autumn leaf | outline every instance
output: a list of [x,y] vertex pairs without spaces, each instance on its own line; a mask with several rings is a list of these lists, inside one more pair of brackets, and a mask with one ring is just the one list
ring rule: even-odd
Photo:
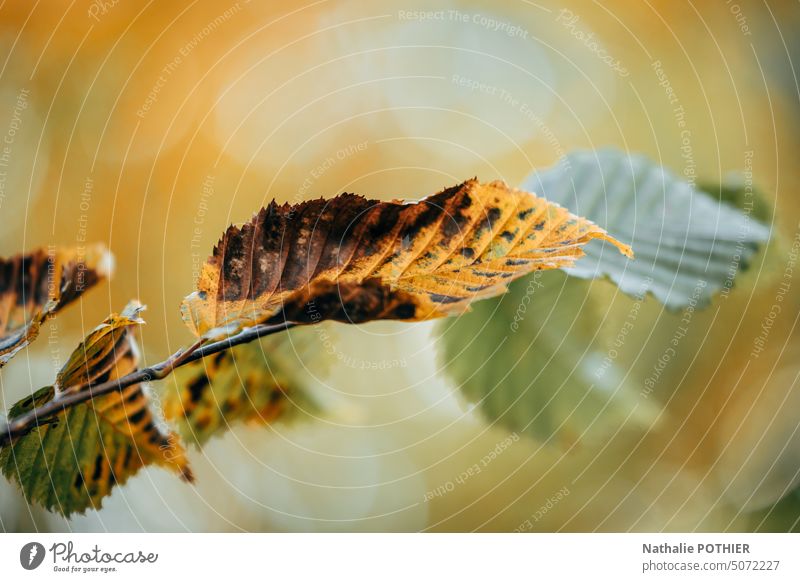
[[77,299],[82,293],[110,275],[113,263],[111,256],[103,244],[97,244],[85,248],[50,250],[40,249],[26,255],[18,255],[8,259],[0,259],[0,367],[7,363],[16,353],[27,345],[38,335],[41,324],[63,307]]
[[326,358],[320,353],[319,342],[304,329],[296,329],[235,347],[177,369],[167,387],[162,402],[165,417],[176,422],[183,437],[200,445],[213,436],[225,432],[233,423],[270,424],[278,419],[285,420],[316,411],[319,407],[308,392],[315,373],[324,373]]
[[330,200],[317,199],[294,205],[270,203],[243,226],[230,226],[201,271],[196,291],[182,302],[183,318],[196,335],[223,335],[257,323],[288,321],[314,322],[329,319],[357,323],[378,319],[425,320],[465,311],[473,300],[503,293],[508,283],[532,271],[570,266],[583,254],[582,246],[594,238],[609,241],[628,257],[632,251],[596,225],[525,191],[510,188],[502,182],[482,184],[473,179],[415,203],[382,202],[347,193]]
[[[185,452],[176,435],[161,430],[149,406],[149,398],[142,385],[136,384],[122,390],[92,399],[67,409],[0,450],[0,467],[6,477],[16,480],[28,501],[38,503],[49,510],[56,510],[66,516],[90,508],[99,509],[102,502],[115,485],[124,483],[148,463],[164,466],[186,480],[193,480]],[[132,329],[144,322],[138,316],[143,307],[133,301],[120,315],[114,314],[93,330],[74,352],[57,376],[55,385],[46,387],[14,405],[9,414],[10,420],[50,401],[59,394],[88,389],[94,385],[119,378],[137,369],[139,356]]]
[[[662,409],[656,400],[642,398],[640,392],[652,370],[640,364],[663,356],[663,343],[650,341],[664,327],[669,328],[668,342],[683,315],[646,312],[642,306],[648,293],[673,309],[707,303],[714,292],[733,285],[761,245],[770,239],[769,229],[760,222],[773,214],[769,203],[740,180],[696,189],[645,157],[612,150],[571,153],[553,167],[533,175],[524,184],[544,192],[548,197],[618,232],[625,232],[637,247],[637,262],[630,264],[599,241],[586,245],[586,254],[563,274],[547,273],[512,286],[508,294],[480,304],[471,314],[442,323],[440,342],[443,367],[458,384],[466,398],[476,403],[488,421],[548,442],[590,441],[605,438],[625,425],[652,426]],[[601,284],[589,285],[585,280],[607,276],[632,298],[617,298],[620,314],[613,311]],[[689,349],[673,354],[671,370],[681,376],[697,352]],[[611,323],[613,342],[627,337],[627,345],[602,343],[603,320]],[[631,333],[631,313],[641,318],[640,334]],[[621,331],[617,321],[626,321]]]

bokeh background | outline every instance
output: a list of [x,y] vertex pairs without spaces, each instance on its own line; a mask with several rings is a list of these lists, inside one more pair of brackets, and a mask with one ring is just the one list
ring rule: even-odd
[[[337,356],[316,383],[327,412],[312,422],[238,427],[191,456],[198,484],[191,488],[160,469],[146,469],[106,500],[102,510],[67,520],[27,505],[12,484],[0,482],[0,529],[7,531],[474,531],[779,530],[796,529],[800,510],[792,492],[800,479],[797,315],[800,299],[797,280],[759,358],[748,358],[774,297],[800,220],[798,82],[800,6],[792,0],[713,2],[646,0],[640,2],[462,1],[288,2],[12,0],[0,3],[0,133],[8,146],[0,192],[0,256],[44,245],[105,241],[116,256],[116,276],[56,319],[39,341],[5,368],[0,378],[4,410],[34,387],[46,385],[84,334],[135,296],[148,306],[141,344],[153,363],[192,339],[179,318],[178,304],[192,290],[197,269],[227,224],[243,221],[272,198],[289,202],[352,191],[383,199],[416,199],[472,176],[516,183],[575,149],[611,146],[645,154],[680,174],[687,168],[672,106],[653,64],[659,60],[685,112],[699,181],[717,183],[752,162],[752,177],[768,204],[774,240],[727,297],[695,318],[685,360],[668,368],[648,409],[629,423],[598,409],[594,421],[606,437],[541,439],[521,436],[478,475],[433,496],[509,436],[463,400],[437,352],[436,324],[328,325]],[[610,344],[628,307],[608,283],[595,282],[608,299],[594,325]],[[659,354],[676,325],[653,298],[644,301],[642,320],[656,328],[649,354]]]

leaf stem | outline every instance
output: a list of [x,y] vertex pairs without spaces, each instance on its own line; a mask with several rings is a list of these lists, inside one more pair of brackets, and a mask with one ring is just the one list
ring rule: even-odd
[[15,438],[24,435],[35,427],[45,423],[50,418],[66,409],[99,396],[123,389],[132,385],[165,378],[177,368],[206,357],[265,336],[284,331],[298,325],[291,321],[272,325],[262,324],[248,328],[228,338],[207,344],[205,339],[200,339],[186,349],[182,348],[162,362],[134,372],[116,379],[75,391],[67,387],[51,400],[39,407],[8,421],[5,427],[0,427],[0,448]]

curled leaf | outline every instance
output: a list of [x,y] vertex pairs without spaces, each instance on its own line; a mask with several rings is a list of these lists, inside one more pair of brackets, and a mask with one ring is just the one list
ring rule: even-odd
[[[699,304],[708,304],[715,292],[729,290],[740,272],[746,268],[760,246],[770,240],[770,229],[760,221],[769,215],[753,188],[715,187],[716,192],[711,196],[642,155],[632,155],[612,149],[581,151],[570,154],[553,167],[531,175],[522,186],[534,188],[546,197],[626,237],[637,250],[637,261],[630,263],[622,259],[606,245],[599,242],[586,245],[586,256],[566,271],[569,275],[585,279],[607,276],[625,293],[636,296],[643,286],[668,308],[676,310],[699,300]],[[719,202],[717,198],[740,204],[739,208]],[[698,288],[698,280],[705,284]]]
[[[192,479],[185,452],[176,435],[164,432],[158,425],[149,405],[149,398],[142,385],[137,384],[87,401],[62,411],[0,450],[0,468],[5,476],[18,482],[27,500],[68,516],[91,507],[97,510],[115,485],[123,483],[145,465],[156,464],[168,468],[186,480]],[[139,356],[132,330],[143,322],[138,316],[143,306],[132,302],[120,315],[114,314],[92,331],[73,353],[58,375],[55,386],[46,386],[13,406],[8,419],[13,419],[58,397],[60,393],[78,390],[89,390],[90,386],[119,378],[134,371],[138,367]]]
[[110,276],[113,262],[110,254],[103,244],[98,244],[83,248],[50,250],[40,249],[26,255],[20,255],[0,261],[0,367],[7,363],[16,353],[35,339],[43,322],[101,280]]
[[[230,226],[201,271],[196,291],[185,299],[182,306],[183,318],[196,335],[213,335],[264,322],[312,318],[309,304],[324,304],[316,312],[317,320],[329,319],[357,323],[378,319],[424,320],[464,311],[473,300],[503,293],[508,283],[532,271],[566,267],[583,255],[582,246],[596,238],[609,241],[628,257],[632,250],[594,224],[528,192],[510,188],[502,182],[483,184],[472,179],[415,203],[382,202],[347,193],[330,200],[313,200],[294,205],[270,203],[243,226]],[[358,296],[362,291],[369,296],[362,300]]]

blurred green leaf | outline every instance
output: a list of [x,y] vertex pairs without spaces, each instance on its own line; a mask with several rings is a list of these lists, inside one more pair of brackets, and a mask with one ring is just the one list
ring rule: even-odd
[[[720,199],[741,207],[741,212],[691,187],[644,158],[608,150],[570,154],[555,167],[528,179],[523,186],[590,218],[633,246],[637,259],[624,262],[597,241],[586,246],[587,256],[565,271],[570,274],[538,273],[512,285],[507,295],[474,304],[472,312],[441,324],[444,365],[469,400],[477,403],[489,421],[545,439],[556,434],[564,440],[603,434],[629,421],[645,428],[654,422],[660,410],[659,400],[642,397],[645,375],[653,371],[647,366],[633,366],[634,339],[623,349],[648,291],[674,310],[708,302],[713,292],[729,286],[770,232],[750,215],[769,216],[769,205],[743,182],[738,190],[732,180],[711,190]],[[633,298],[608,311],[609,295],[585,280],[606,275]],[[669,329],[670,338],[674,336],[672,317],[661,318]]]
[[764,216],[763,211],[753,212],[741,198],[756,196],[751,189],[740,192],[734,188],[722,188],[721,199],[740,203],[744,210],[740,211],[695,188],[645,157],[608,149],[594,152],[585,151],[569,154],[554,167],[532,175],[524,181],[522,188],[536,192],[605,228],[609,233],[632,246],[636,257],[634,261],[624,260],[601,241],[592,241],[586,248],[586,256],[566,271],[571,275],[585,279],[607,276],[628,294],[635,294],[649,278],[648,290],[670,309],[678,309],[688,304],[696,290],[698,281],[708,282],[700,291],[699,303],[706,304],[715,292],[731,286],[738,271],[746,268],[758,245],[769,240],[770,230],[756,219]]
[[800,488],[796,488],[776,503],[766,508],[748,515],[748,530],[756,532],[787,532],[800,533]]
[[318,406],[310,391],[315,376],[326,372],[329,359],[316,335],[317,331],[309,328],[292,330],[235,347],[177,369],[165,390],[163,401],[164,414],[167,419],[176,421],[180,434],[187,440],[202,445],[213,436],[224,433],[236,422],[245,422],[267,424],[277,420],[286,420],[318,412]]
[[616,431],[621,424],[628,422],[646,426],[653,422],[659,410],[656,404],[639,396],[640,386],[614,362],[613,354],[600,345],[596,332],[600,314],[591,294],[591,283],[568,277],[563,272],[538,273],[512,285],[505,296],[474,303],[472,312],[443,322],[441,326],[442,365],[458,383],[469,400],[477,403],[490,422],[496,422],[510,430],[541,438],[548,438],[554,434],[567,441]]
[[702,182],[698,184],[698,189],[711,195],[719,201],[733,206],[747,213],[753,218],[763,223],[771,222],[773,211],[772,205],[765,198],[762,192],[754,188],[752,184],[748,184],[746,177],[740,173],[732,173],[724,177],[721,183]]

